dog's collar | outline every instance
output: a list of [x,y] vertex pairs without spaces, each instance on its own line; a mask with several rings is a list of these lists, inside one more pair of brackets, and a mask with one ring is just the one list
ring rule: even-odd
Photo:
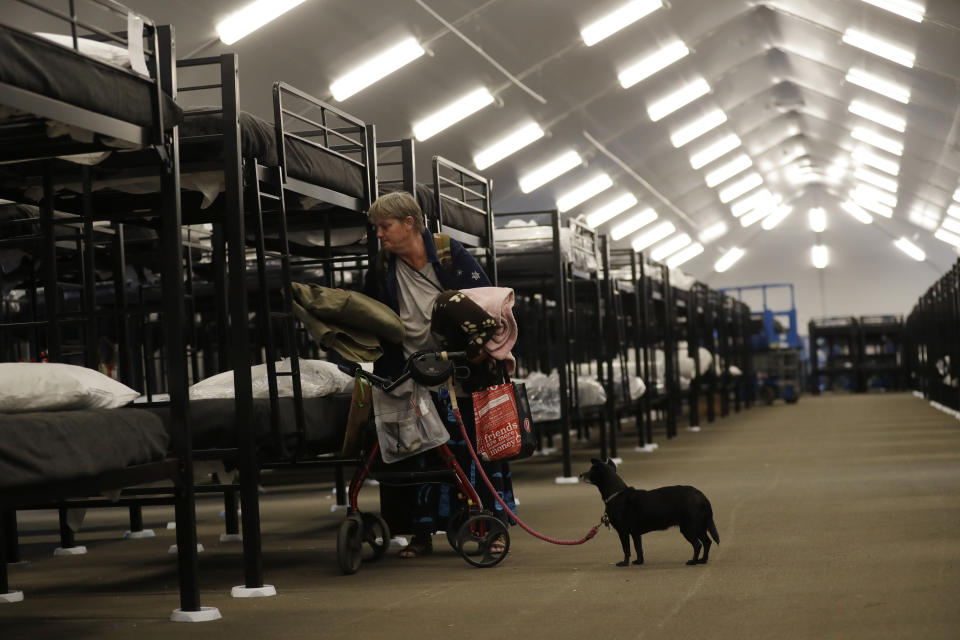
[[611,495],[604,500],[605,504],[609,504],[612,500],[624,492],[627,488],[620,490]]

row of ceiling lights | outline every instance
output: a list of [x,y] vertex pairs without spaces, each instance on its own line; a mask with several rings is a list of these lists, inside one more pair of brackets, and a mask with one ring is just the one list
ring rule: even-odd
[[[851,155],[858,167],[852,172],[857,184],[841,207],[864,224],[872,221],[871,213],[890,218],[897,203],[899,162],[885,155],[902,156],[904,144],[865,126],[854,126],[850,137],[873,148],[857,147]],[[744,228],[760,221],[764,229],[772,229],[793,210],[765,187],[759,173],[751,172],[732,183],[722,186],[754,165],[748,154],[741,154],[704,175],[708,187],[720,187],[718,196]],[[637,252],[661,242],[650,254],[676,267],[704,252],[704,245],[728,232],[725,222],[714,223],[701,232],[697,243],[686,233],[671,236],[677,229],[667,220],[645,231],[659,216],[652,208],[644,208],[610,229],[614,240],[636,233],[630,242]],[[361,64],[331,84],[331,94],[341,102],[426,53],[414,38],[409,38]],[[494,102],[494,96],[482,86],[413,125],[414,136],[419,140],[428,139]],[[217,25],[222,40],[229,44],[303,2],[299,0],[258,0]],[[633,0],[580,31],[586,46],[594,45],[664,6],[661,0]],[[484,169],[543,138],[546,133],[536,122],[526,122],[473,156],[477,168]],[[691,53],[684,42],[677,40],[625,68],[618,76],[621,86],[628,89]],[[528,194],[583,164],[583,159],[575,150],[567,150],[519,178],[520,191]],[[656,123],[711,92],[709,84],[701,78],[647,105],[647,115]],[[907,67],[914,66],[914,54],[861,31],[848,28],[841,41]],[[614,186],[612,178],[602,171],[556,199],[560,212],[570,211]],[[856,67],[848,72],[845,80],[906,105],[910,100],[910,90]],[[728,121],[724,111],[717,109],[671,132],[671,143],[679,149]],[[863,100],[853,100],[847,109],[853,114],[899,133],[905,132],[906,119]],[[690,155],[693,169],[704,168],[743,145],[739,138],[732,133]],[[595,227],[610,221],[638,204],[636,196],[626,193],[584,215],[588,225]],[[862,0],[917,22],[923,19],[924,7],[908,0]],[[960,246],[960,230],[952,219],[946,219],[935,237]],[[735,247],[714,264],[717,271],[725,271],[743,255],[743,250]],[[911,215],[911,220],[929,228],[930,220]]]

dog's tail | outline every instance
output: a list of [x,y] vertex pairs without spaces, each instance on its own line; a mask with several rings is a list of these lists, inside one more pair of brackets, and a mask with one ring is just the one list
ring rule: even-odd
[[707,529],[710,535],[713,539],[716,544],[719,545],[720,541],[719,535],[711,513],[709,516],[709,519],[707,523]]

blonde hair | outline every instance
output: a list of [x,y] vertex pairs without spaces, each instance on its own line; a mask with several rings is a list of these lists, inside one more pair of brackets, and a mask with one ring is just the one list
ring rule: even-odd
[[422,233],[425,228],[422,211],[416,200],[408,191],[397,191],[382,195],[372,204],[368,212],[369,217],[373,223],[382,220],[392,218],[403,222],[408,216],[413,218],[414,224],[414,230],[418,233]]

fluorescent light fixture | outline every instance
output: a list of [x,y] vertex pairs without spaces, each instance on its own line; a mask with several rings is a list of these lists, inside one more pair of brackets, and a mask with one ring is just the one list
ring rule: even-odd
[[741,226],[745,228],[751,226],[757,222],[764,219],[775,211],[774,207],[771,203],[771,205],[759,207],[743,215],[739,219]]
[[765,217],[762,222],[761,225],[763,229],[768,231],[773,229],[789,215],[793,212],[793,208],[787,205],[781,205],[775,209],[773,213]]
[[665,241],[651,250],[650,255],[651,259],[658,262],[662,261],[668,257],[692,243],[692,239],[687,233],[682,233]]
[[620,30],[639,20],[663,6],[662,0],[634,0],[589,25],[581,30],[581,35],[586,46],[592,46]]
[[841,204],[841,208],[863,224],[869,224],[873,222],[872,216],[851,200],[846,200]]
[[424,55],[425,51],[419,44],[415,38],[410,37],[368,60],[334,81],[330,86],[330,91],[336,101],[343,101],[386,76]]
[[861,49],[909,68],[913,67],[915,59],[914,54],[904,49],[858,30],[852,29],[847,29],[841,38],[843,42],[851,46]]
[[892,193],[896,193],[898,189],[898,181],[863,167],[860,167],[854,170],[854,177],[875,187],[888,191]]
[[712,188],[724,182],[745,170],[753,165],[752,161],[746,154],[741,154],[729,162],[706,174],[705,178],[707,186]]
[[727,116],[721,109],[714,109],[702,117],[679,129],[671,135],[671,142],[675,148],[681,147],[718,126],[727,121]]
[[945,218],[941,223],[941,227],[946,230],[952,232],[956,234],[960,234],[960,221],[950,218]]
[[693,154],[689,160],[693,169],[699,169],[705,166],[741,145],[741,140],[734,134],[729,134],[720,140]]
[[896,207],[898,201],[896,195],[890,193],[865,184],[858,184],[855,189],[851,190],[850,195],[855,202],[874,202],[879,203],[891,208]]
[[960,202],[960,188],[959,188],[954,192],[953,197],[953,199],[958,202]]
[[867,201],[855,201],[860,207],[872,213],[890,219],[893,217],[894,209],[875,201],[865,200]]
[[698,242],[690,245],[669,257],[666,263],[669,268],[673,269],[678,267],[704,252],[704,246]]
[[663,47],[656,52],[640,60],[623,71],[619,73],[618,78],[623,89],[629,88],[688,55],[689,50],[683,41],[677,40]]
[[901,133],[905,132],[906,126],[906,119],[890,113],[860,100],[853,100],[847,109],[854,114],[881,125]]
[[925,252],[919,247],[905,237],[902,237],[894,242],[895,246],[910,257],[919,262],[925,261],[926,256]]
[[871,130],[863,127],[855,127],[851,132],[851,137],[857,140],[881,149],[898,156],[903,155],[903,144],[885,136],[878,134]]
[[521,127],[478,152],[474,157],[474,162],[479,171],[489,167],[541,138],[545,135],[541,127],[534,121]]
[[731,205],[731,212],[734,217],[738,218],[754,209],[771,206],[775,203],[775,199],[772,193],[765,188],[759,190],[747,197]]
[[820,244],[812,246],[811,255],[813,266],[818,269],[823,269],[828,266],[829,258],[827,246]]
[[921,210],[912,210],[909,215],[908,218],[910,222],[931,232],[937,229],[939,222],[939,218],[936,216]]
[[947,208],[946,213],[948,216],[960,219],[960,205],[953,204]]
[[808,215],[809,225],[812,231],[817,233],[821,233],[825,231],[827,226],[827,220],[826,211],[821,207],[816,207],[809,210]]
[[607,173],[602,173],[595,176],[571,190],[560,196],[557,201],[557,208],[562,213],[570,210],[584,202],[592,198],[613,186],[613,180]]
[[872,5],[918,23],[923,20],[925,9],[923,5],[909,0],[862,0],[865,2]]
[[845,78],[846,81],[895,100],[904,104],[909,104],[911,93],[909,89],[901,85],[889,81],[881,77],[858,68],[851,68]]
[[306,0],[258,0],[245,6],[232,14],[217,24],[216,29],[219,39],[225,44],[229,45],[234,43],[299,5]]
[[899,173],[899,162],[881,156],[873,152],[866,148],[861,147],[855,150],[851,155],[854,160],[862,164],[868,165],[896,177]]
[[578,166],[582,163],[582,157],[576,152],[571,150],[564,153],[520,178],[519,183],[520,188],[523,193],[529,193]]
[[934,235],[935,238],[952,245],[955,247],[960,248],[960,236],[949,232],[943,229],[939,229]]
[[592,229],[599,227],[602,224],[612,219],[638,203],[636,196],[631,193],[625,193],[604,205],[590,212],[585,218],[586,224]]
[[484,86],[469,93],[424,119],[413,125],[413,132],[418,141],[426,140],[494,102],[494,97]]
[[714,268],[716,272],[722,273],[726,271],[744,256],[744,250],[738,247],[733,247],[727,252],[715,263]]
[[674,224],[670,221],[666,221],[637,236],[632,240],[631,245],[635,252],[639,252],[667,237],[676,231]]
[[649,116],[652,121],[657,122],[672,113],[689,104],[710,92],[710,85],[702,78],[699,79],[653,103],[648,105],[647,111]]
[[726,222],[721,220],[709,226],[697,236],[701,243],[707,244],[725,235],[729,230]]
[[657,219],[657,214],[652,208],[647,208],[634,215],[615,226],[610,231],[610,235],[613,240],[619,240],[631,234],[649,224]]
[[740,197],[763,183],[762,177],[757,173],[751,173],[732,184],[719,192],[719,199],[725,204]]

